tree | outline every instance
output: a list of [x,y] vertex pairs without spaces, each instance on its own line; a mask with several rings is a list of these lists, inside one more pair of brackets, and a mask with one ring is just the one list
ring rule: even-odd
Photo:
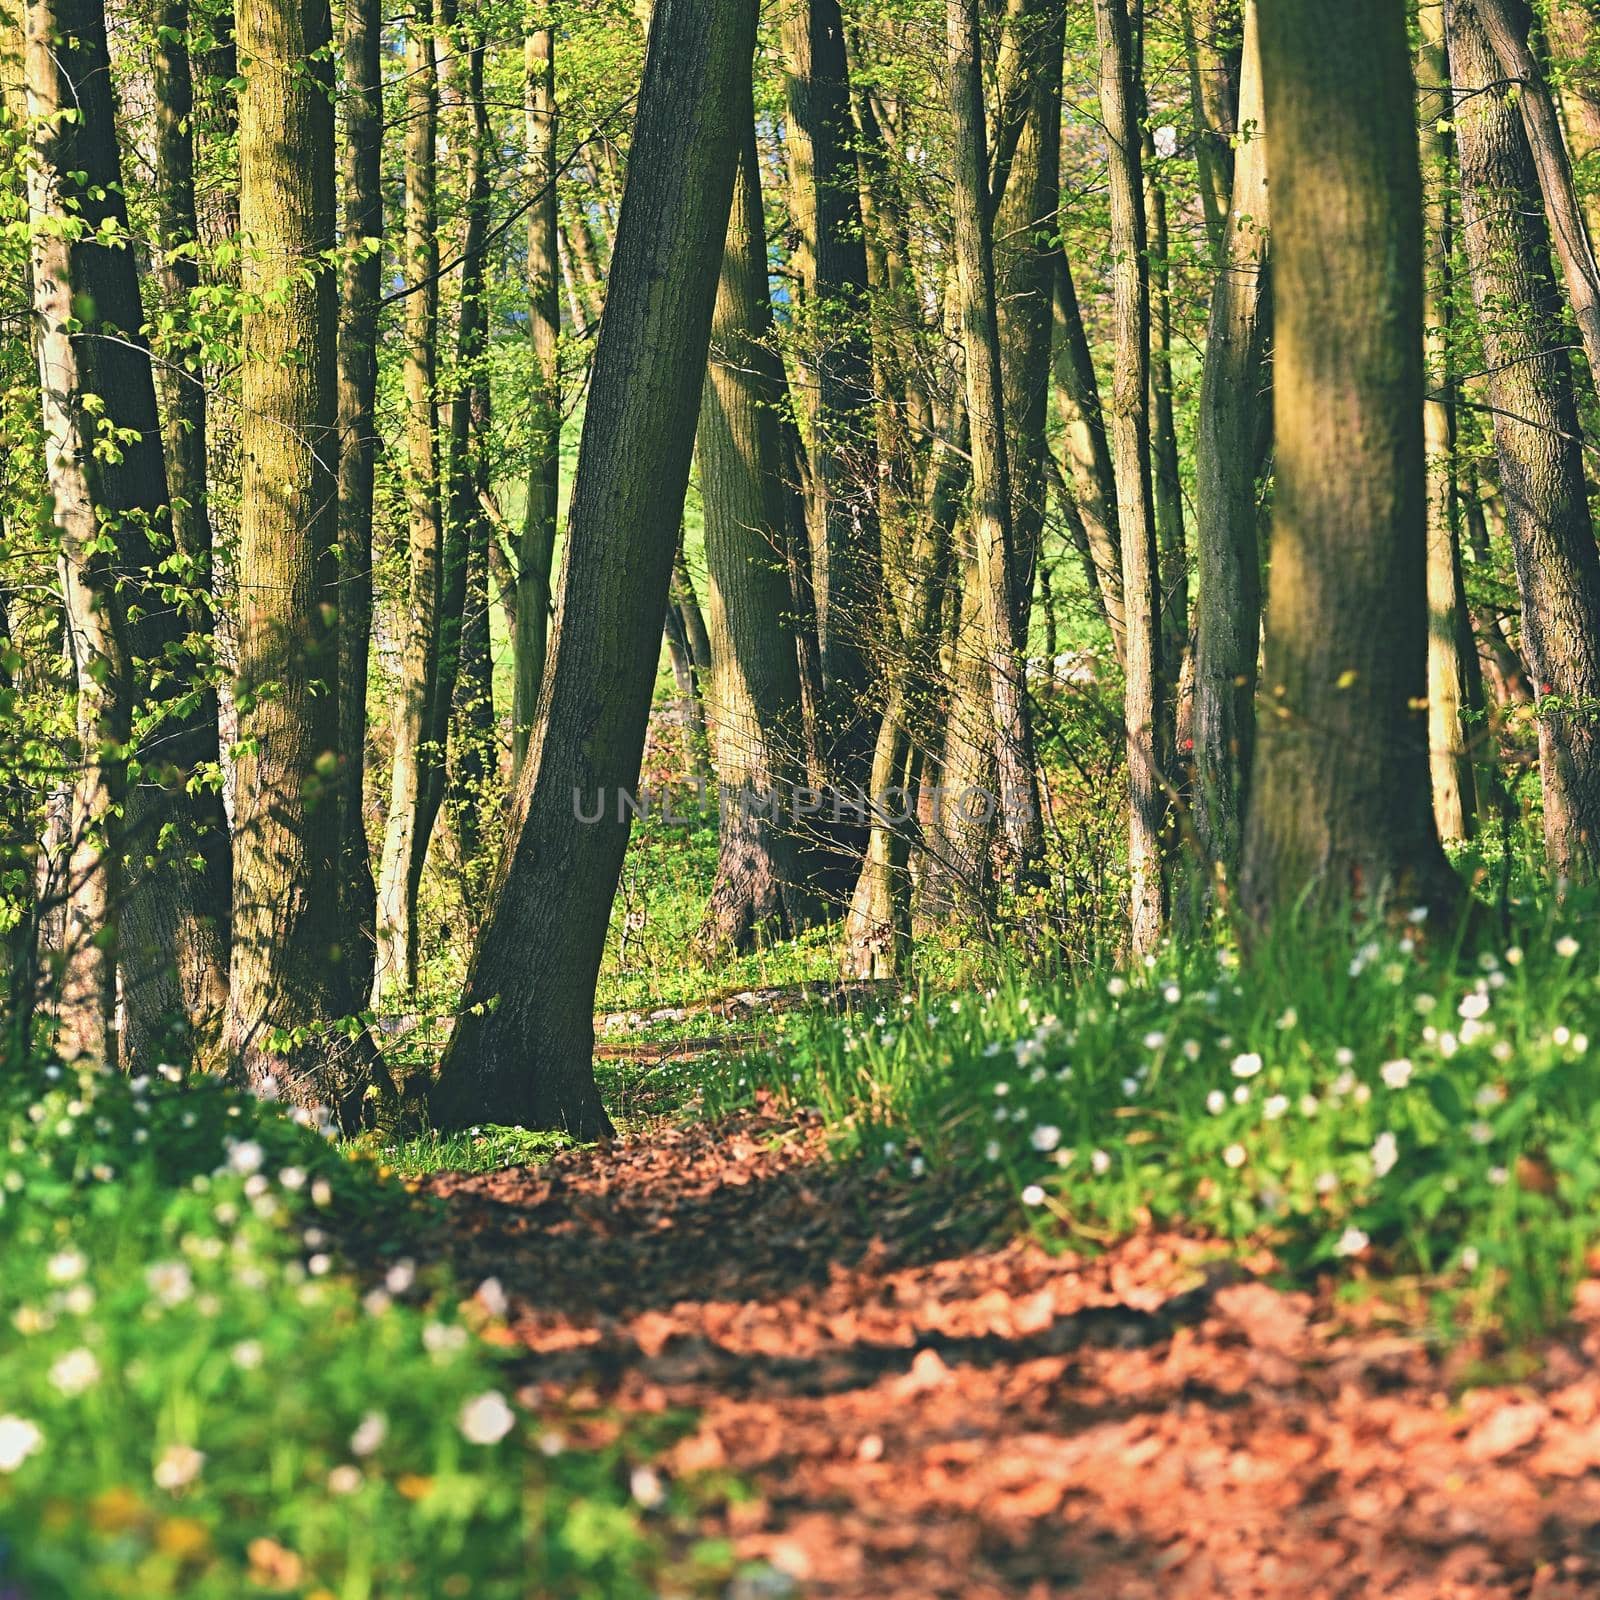
[[376,459],[380,444],[375,411],[378,377],[378,316],[383,267],[381,244],[384,227],[382,179],[382,14],[378,0],[346,0],[343,47],[345,122],[341,172],[344,218],[344,249],[337,362],[339,631],[340,894],[352,991],[364,995],[371,992],[375,968],[376,896],[365,818],[368,674],[373,604],[373,496]]
[[1472,710],[1475,655],[1461,563],[1456,469],[1456,412],[1451,386],[1451,276],[1453,232],[1450,198],[1453,142],[1449,133],[1451,104],[1442,0],[1419,11],[1422,40],[1418,61],[1420,149],[1424,188],[1425,262],[1424,314],[1428,389],[1424,418],[1428,466],[1428,528],[1427,551],[1429,749],[1436,823],[1444,843],[1460,843],[1476,832],[1476,780],[1463,717]]
[[408,518],[409,590],[400,686],[394,707],[391,783],[377,892],[377,946],[372,1002],[376,1007],[415,990],[418,972],[418,898],[430,837],[425,801],[442,754],[433,742],[443,620],[443,529],[436,408],[439,261],[436,156],[438,105],[434,12],[423,0],[406,24],[405,243],[404,483]]
[[1195,514],[1197,545],[1197,603],[1192,725],[1194,823],[1211,871],[1231,886],[1237,877],[1255,737],[1255,698],[1260,640],[1260,598],[1257,477],[1264,435],[1270,426],[1271,406],[1265,362],[1271,322],[1268,252],[1270,209],[1255,0],[1247,0],[1233,192],[1227,209],[1223,261],[1212,295],[1195,443]]
[[534,188],[527,233],[530,340],[532,344],[534,387],[531,397],[531,447],[524,523],[517,551],[519,604],[514,656],[513,751],[517,767],[524,760],[544,669],[558,507],[561,412],[559,361],[559,286],[554,31],[546,28],[532,31],[526,41],[525,117],[529,150],[529,182]]
[[973,499],[971,527],[983,663],[988,675],[1001,819],[1012,869],[1019,871],[1031,864],[1042,850],[1042,827],[1019,629],[1021,606],[1013,547],[1012,505],[994,283],[993,242],[987,202],[987,150],[976,0],[949,0],[947,18],[955,163],[955,260],[965,361],[965,390],[971,442]]
[[869,286],[851,129],[847,46],[839,0],[797,0],[784,17],[782,33],[786,59],[791,212],[798,237],[792,258],[809,345],[803,361],[815,372],[809,408],[812,568],[829,764],[835,782],[866,784],[872,725],[870,721],[872,597],[878,560],[877,475],[870,353],[860,324]]
[[637,783],[660,632],[678,534],[736,164],[740,80],[751,71],[756,8],[752,0],[659,0],[654,15],[574,484],[553,646],[530,747],[514,793],[507,847],[471,963],[463,1004],[430,1105],[436,1126],[453,1127],[484,1119],[564,1128],[583,1137],[609,1131],[593,1078],[593,996],[629,827],[617,796]]
[[1110,436],[1117,483],[1125,622],[1125,717],[1130,791],[1129,851],[1131,940],[1136,954],[1152,950],[1165,926],[1167,901],[1162,855],[1167,796],[1161,736],[1164,723],[1157,537],[1152,503],[1149,356],[1150,312],[1143,185],[1132,23],[1127,0],[1094,0],[1101,56],[1100,95],[1109,151],[1115,347]]
[[238,705],[242,751],[236,765],[232,1046],[241,1073],[253,1083],[274,1078],[288,1099],[335,1108],[346,1126],[356,1124],[375,1061],[364,1032],[351,1037],[338,1025],[353,1011],[338,890],[338,705],[326,687],[338,681],[335,436],[336,279],[325,263],[335,241],[330,17],[326,0],[261,0],[240,12],[237,40],[244,84],[239,111],[243,318],[241,337],[243,482],[237,558],[240,592]]
[[1392,898],[1446,909],[1459,890],[1439,843],[1430,802],[1424,705],[1426,676],[1421,197],[1412,77],[1403,11],[1386,0],[1350,0],[1335,10],[1303,7],[1294,0],[1259,0],[1264,111],[1272,148],[1275,439],[1277,491],[1266,628],[1265,695],[1246,829],[1243,903],[1258,925],[1286,916],[1308,894],[1321,906]]
[[697,438],[704,510],[710,641],[709,710],[721,800],[718,867],[698,939],[708,952],[744,949],[762,936],[792,936],[820,918],[809,857],[792,816],[796,788],[805,780],[799,662],[789,625],[789,587],[785,552],[791,540],[805,537],[804,506],[783,479],[780,427],[789,405],[786,375],[773,341],[767,249],[753,105],[741,80],[742,103],[735,110],[739,155]]
[[1450,0],[1447,27],[1461,173],[1463,235],[1488,370],[1486,388],[1522,608],[1522,644],[1537,690],[1546,854],[1551,871],[1564,880],[1593,881],[1600,867],[1600,566],[1587,495],[1573,373],[1562,341],[1559,293],[1551,275],[1549,237],[1536,201],[1537,172],[1524,128],[1513,106],[1492,90],[1502,72],[1474,0]]
[[60,538],[67,630],[76,672],[80,773],[73,801],[66,968],[60,1010],[64,1039],[74,1052],[117,1060],[116,975],[119,962],[126,1015],[125,1052],[138,1061],[187,1045],[205,1065],[215,1064],[222,1029],[229,928],[225,825],[215,779],[217,716],[189,643],[194,617],[190,552],[177,551],[135,258],[129,245],[103,9],[95,0],[39,0],[26,10],[28,107],[34,142],[30,181],[33,300],[50,498]]

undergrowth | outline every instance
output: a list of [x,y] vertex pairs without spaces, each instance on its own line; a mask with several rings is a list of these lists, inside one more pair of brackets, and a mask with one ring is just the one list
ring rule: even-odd
[[[274,1106],[158,1070],[133,1079],[43,1064],[10,1067],[0,1088],[0,1252],[0,1593],[38,1600],[177,1596],[205,1600],[269,1593],[321,1600],[400,1597],[648,1596],[666,1579],[657,1528],[675,1516],[680,1489],[653,1507],[654,1526],[632,1492],[641,1462],[664,1443],[624,1434],[605,1450],[576,1449],[523,1415],[513,1377],[490,1342],[504,1299],[492,1282],[465,1299],[444,1277],[405,1258],[419,1202],[368,1159],[342,1151]],[[338,1240],[359,1239],[370,1270],[361,1280],[342,1267]]]
[[709,1071],[701,1095],[711,1116],[748,1104],[759,1090],[822,1112],[844,1153],[891,1167],[912,1183],[936,1167],[960,1174],[954,1187],[1010,1198],[1019,1222],[1048,1241],[1094,1247],[1152,1223],[1273,1246],[1288,1267],[1422,1278],[1441,1325],[1531,1332],[1559,1320],[1600,1233],[1600,938],[1570,908],[1563,924],[1523,925],[1518,937],[1479,949],[1415,918],[1380,933],[1283,937],[1242,959],[1231,943],[1171,946],[1132,973],[1100,968],[1043,981],[1012,975],[963,993],[927,991],[844,1019],[799,1015],[780,1020],[781,1045]]

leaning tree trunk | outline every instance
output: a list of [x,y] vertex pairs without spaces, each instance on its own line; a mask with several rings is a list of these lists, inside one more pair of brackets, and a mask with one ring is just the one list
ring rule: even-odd
[[1277,478],[1265,669],[1269,714],[1260,728],[1246,833],[1243,905],[1261,923],[1289,917],[1306,894],[1322,907],[1392,898],[1447,909],[1459,891],[1439,843],[1430,801],[1426,735],[1425,456],[1422,429],[1422,229],[1415,104],[1404,11],[1391,0],[1346,0],[1336,9],[1303,6],[1299,0],[1259,0],[1261,62],[1272,157],[1275,430]]
[[376,964],[371,1004],[377,1009],[415,990],[418,976],[418,898],[431,830],[426,827],[425,800],[439,752],[431,745],[438,679],[442,605],[443,535],[436,408],[439,255],[436,190],[438,95],[432,16],[427,0],[418,0],[421,11],[409,19],[406,31],[405,240],[404,483],[408,515],[409,583],[401,677],[394,709],[392,773],[377,893]]
[[585,1137],[610,1130],[593,1077],[593,998],[629,828],[617,796],[637,784],[667,592],[678,537],[736,162],[741,81],[751,70],[757,7],[751,0],[659,0],[655,7],[601,332],[597,344],[573,493],[556,633],[528,758],[519,776],[493,902],[474,950],[464,1001],[430,1105],[436,1125],[447,1128],[484,1120],[564,1128]]
[[1241,0],[1178,0],[1189,74],[1191,107],[1195,130],[1195,156],[1209,241],[1218,260],[1227,259],[1230,204],[1237,185],[1235,136],[1247,128],[1242,103],[1243,66],[1235,73],[1232,62],[1243,35]]
[[[1548,26],[1552,53],[1561,71],[1561,97],[1572,155],[1577,164],[1589,163],[1600,148],[1600,11],[1591,0],[1550,0]],[[1591,191],[1582,197],[1592,241],[1600,214],[1600,198]]]
[[720,792],[719,855],[713,887],[698,939],[707,955],[742,949],[767,936],[791,937],[818,919],[822,908],[812,889],[809,855],[791,819],[795,793],[805,776],[799,661],[790,635],[787,563],[791,498],[782,477],[780,421],[789,404],[782,358],[773,346],[767,248],[753,103],[741,78],[738,107],[739,163],[711,335],[710,358],[700,411],[698,446],[704,512],[710,637],[709,708]]
[[373,603],[373,488],[380,439],[375,414],[378,367],[378,319],[382,274],[382,15],[379,0],[346,0],[344,22],[345,135],[342,162],[345,250],[341,296],[337,376],[339,620],[340,893],[351,987],[358,995],[370,993],[375,967],[376,892],[365,820],[368,675]]
[[1125,618],[1116,480],[1096,373],[1069,263],[1064,249],[1056,255],[1054,287],[1055,338],[1053,349],[1054,384],[1063,427],[1063,446],[1067,479],[1093,567],[1091,576],[1119,663],[1126,661]]
[[1549,270],[1549,239],[1536,202],[1537,172],[1516,108],[1488,89],[1502,74],[1474,0],[1453,0],[1446,14],[1461,173],[1463,234],[1481,327],[1496,448],[1522,607],[1522,646],[1541,702],[1539,726],[1546,851],[1550,868],[1559,878],[1592,881],[1600,868],[1600,732],[1594,707],[1600,702],[1600,565],[1586,492],[1579,421],[1570,362],[1562,345],[1560,300]]
[[965,361],[965,393],[971,439],[973,577],[978,586],[981,649],[988,676],[999,791],[999,816],[1012,872],[1021,873],[1041,855],[1043,837],[1019,624],[1020,607],[1013,551],[1012,505],[994,282],[993,244],[987,200],[987,157],[977,0],[948,0],[947,21],[955,163],[955,260]]
[[1131,942],[1136,955],[1153,950],[1165,927],[1168,894],[1162,860],[1162,834],[1168,807],[1160,735],[1164,724],[1157,534],[1152,504],[1149,357],[1150,314],[1137,90],[1134,79],[1133,32],[1127,0],[1094,0],[1101,59],[1100,96],[1109,149],[1114,319],[1116,357],[1112,399],[1112,448],[1116,469],[1125,612],[1125,719],[1130,792],[1129,849]]
[[1255,736],[1255,697],[1260,639],[1260,594],[1257,481],[1258,441],[1271,412],[1265,361],[1271,321],[1268,258],[1269,199],[1255,0],[1247,0],[1239,108],[1241,142],[1236,153],[1233,192],[1226,216],[1224,265],[1213,290],[1195,443],[1197,590],[1193,713],[1194,823],[1212,874],[1230,891],[1238,872]]
[[338,894],[338,705],[324,687],[338,678],[335,454],[337,283],[325,260],[335,241],[331,21],[326,0],[256,0],[239,14],[238,45],[245,82],[239,113],[241,230],[247,241],[242,273],[243,499],[237,560],[242,604],[239,644],[240,755],[237,766],[231,1042],[241,1071],[254,1083],[273,1077],[286,1097],[304,1104],[331,1103],[347,1126],[356,1124],[374,1060],[369,1039],[337,1026],[353,1012]]
[[1510,79],[1518,85],[1517,101],[1537,172],[1553,242],[1591,371],[1600,374],[1600,269],[1578,195],[1554,97],[1529,41],[1533,20],[1527,0],[1475,0],[1476,13],[1498,59],[1501,80]]
[[525,758],[545,666],[558,507],[561,406],[559,375],[560,281],[554,81],[554,31],[547,28],[533,31],[526,40],[525,116],[529,154],[527,180],[533,191],[527,233],[530,338],[533,358],[528,481],[524,521],[518,545],[518,626],[514,641],[513,760],[517,770]]
[[[173,562],[192,580],[191,551],[175,551],[156,397],[123,195],[103,9],[97,0],[41,0],[27,9],[27,82],[35,158],[29,170],[33,214],[56,221],[34,231],[32,273],[50,488],[60,534],[68,629],[77,671],[82,773],[74,804],[64,1021],[77,1051],[116,1061],[113,970],[120,960],[129,1059],[185,1050],[207,1067],[219,1059],[228,961],[227,833],[220,796],[208,780],[217,758],[216,699],[195,687],[204,670],[188,644],[195,608],[169,597]],[[138,782],[126,785],[127,746],[138,713]],[[104,338],[83,333],[74,321],[88,305]],[[106,427],[117,429],[118,450],[108,455],[99,442]]]

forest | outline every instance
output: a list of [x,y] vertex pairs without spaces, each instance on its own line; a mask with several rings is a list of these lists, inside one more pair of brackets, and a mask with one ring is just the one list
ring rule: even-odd
[[435,1599],[1052,1600],[1061,1595],[1581,1597],[1600,1574],[1600,542],[1600,0],[406,0],[4,0],[0,56],[0,1600]]

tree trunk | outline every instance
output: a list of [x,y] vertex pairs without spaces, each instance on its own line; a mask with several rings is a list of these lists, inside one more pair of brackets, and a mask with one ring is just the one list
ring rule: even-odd
[[338,679],[336,521],[336,279],[323,261],[335,242],[331,21],[326,0],[258,0],[239,14],[238,44],[245,83],[239,113],[241,229],[250,246],[243,254],[242,411],[243,496],[237,561],[242,605],[239,634],[239,720],[244,749],[238,761],[234,874],[235,931],[231,995],[233,1049],[244,1076],[258,1084],[273,1076],[286,1097],[303,1104],[331,1103],[347,1126],[355,1125],[376,1058],[364,1032],[351,1038],[335,1025],[353,1012],[338,891],[337,701],[323,689]]
[[1133,31],[1127,0],[1094,0],[1101,59],[1100,96],[1109,149],[1114,312],[1116,356],[1112,404],[1112,448],[1116,469],[1125,612],[1125,717],[1130,790],[1129,865],[1131,882],[1130,927],[1133,952],[1141,955],[1153,949],[1164,928],[1168,909],[1161,840],[1168,807],[1160,742],[1164,719],[1157,537],[1152,505],[1149,397],[1149,301],[1137,89],[1134,78]]
[[804,359],[815,367],[811,419],[813,591],[824,696],[824,730],[831,776],[841,785],[866,784],[872,744],[870,649],[878,552],[876,435],[870,353],[863,330],[868,278],[852,142],[848,67],[839,0],[798,0],[782,22],[788,97],[786,133],[792,180],[791,211],[801,240],[794,256],[811,350]]
[[1266,357],[1271,322],[1268,256],[1269,201],[1255,0],[1247,0],[1239,108],[1240,140],[1234,171],[1234,190],[1226,215],[1224,264],[1213,290],[1195,443],[1197,560],[1196,644],[1192,719],[1195,826],[1212,873],[1231,887],[1238,872],[1255,737],[1255,698],[1260,642],[1260,562],[1258,546],[1257,442],[1271,413]]
[[1421,200],[1414,96],[1404,12],[1390,0],[1346,0],[1336,11],[1285,0],[1259,0],[1265,122],[1271,137],[1276,483],[1265,671],[1269,712],[1259,731],[1246,832],[1243,905],[1261,923],[1290,917],[1306,894],[1324,906],[1392,898],[1447,910],[1460,891],[1440,846],[1430,803],[1426,734],[1425,458],[1423,436]]
[[1422,39],[1418,68],[1425,239],[1424,321],[1428,367],[1424,422],[1428,475],[1427,579],[1429,749],[1435,819],[1443,843],[1461,843],[1475,832],[1477,806],[1475,775],[1462,718],[1467,709],[1467,664],[1473,648],[1461,569],[1455,451],[1456,423],[1451,376],[1450,315],[1452,228],[1450,203],[1451,139],[1447,131],[1451,110],[1442,3],[1419,11]]
[[1063,447],[1074,503],[1081,518],[1093,568],[1093,577],[1119,662],[1125,662],[1125,603],[1123,594],[1117,488],[1097,377],[1065,249],[1056,256],[1054,288],[1055,337],[1053,349],[1054,384],[1063,427]]
[[821,906],[811,887],[807,852],[791,820],[796,790],[805,777],[799,663],[788,628],[789,590],[785,553],[789,543],[790,496],[782,479],[779,422],[789,403],[782,360],[773,345],[766,237],[753,104],[741,79],[737,117],[739,161],[716,305],[697,442],[704,513],[710,634],[709,719],[713,731],[720,804],[719,857],[713,889],[697,939],[707,956],[746,949],[769,936],[791,937],[819,919]]
[[[1561,73],[1560,89],[1571,151],[1575,164],[1590,164],[1600,147],[1600,16],[1591,0],[1549,0],[1548,33],[1555,59]],[[1592,191],[1592,165],[1589,170],[1591,192],[1581,197],[1592,242],[1595,237],[1600,216],[1600,199]]]
[[473,954],[462,1007],[430,1106],[437,1127],[490,1121],[565,1128],[578,1136],[605,1134],[610,1125],[594,1083],[592,1007],[610,911],[629,833],[617,796],[637,784],[663,615],[678,537],[734,177],[741,81],[751,72],[756,14],[755,0],[659,0],[655,7],[603,322],[596,349],[572,501],[556,633],[528,759],[519,776],[494,896]]
[[995,215],[993,246],[995,289],[1002,376],[1003,410],[1010,476],[1016,634],[1025,641],[1044,513],[1053,288],[1058,250],[1053,246],[1060,196],[1061,87],[1065,16],[1063,0],[1020,0],[1007,27],[1020,61],[1021,125],[1004,192]]
[[1234,134],[1243,132],[1242,90],[1243,68],[1234,69],[1243,34],[1241,0],[1180,0],[1180,17],[1189,72],[1191,106],[1195,128],[1195,154],[1203,209],[1212,250],[1221,262],[1228,256],[1227,231],[1231,200],[1237,185]]
[[341,792],[339,883],[351,987],[359,995],[370,993],[375,969],[376,892],[365,820],[368,673],[373,603],[373,486],[380,439],[376,418],[378,314],[383,268],[381,241],[384,227],[382,181],[382,13],[378,0],[346,0],[344,19],[345,136],[342,163],[345,249],[338,348],[339,741]]
[[1600,864],[1600,738],[1594,707],[1600,696],[1600,565],[1587,498],[1572,372],[1561,338],[1561,306],[1549,269],[1549,238],[1534,199],[1537,176],[1523,123],[1502,95],[1486,91],[1502,74],[1476,0],[1452,0],[1448,10],[1449,47],[1461,172],[1463,233],[1481,325],[1499,469],[1522,606],[1522,646],[1537,689],[1546,850],[1550,870],[1561,879],[1592,881]]
[[554,94],[554,30],[537,29],[527,37],[525,115],[529,153],[528,179],[535,197],[527,225],[529,318],[534,384],[529,398],[531,447],[524,523],[517,553],[519,605],[514,651],[513,770],[520,770],[534,718],[545,665],[558,506],[561,405],[559,366],[560,312],[555,99]]
[[[81,771],[73,800],[65,971],[60,1013],[68,1049],[116,1063],[115,970],[120,960],[126,1020],[125,1059],[191,1051],[202,1066],[216,1065],[225,1002],[228,937],[227,837],[220,796],[208,780],[218,756],[215,698],[192,690],[201,673],[188,645],[196,608],[169,598],[174,547],[157,404],[123,196],[103,9],[95,0],[38,0],[26,9],[28,113],[34,132],[29,201],[35,217],[58,219],[32,237],[32,276],[49,488],[59,530],[67,628],[77,675]],[[86,304],[106,338],[84,334],[74,321]],[[142,732],[130,785],[128,747],[137,710]],[[99,441],[113,429],[118,449],[107,454]]]
[[1533,19],[1526,0],[1475,0],[1477,15],[1498,59],[1501,75],[1520,84],[1517,102],[1537,172],[1549,228],[1591,370],[1600,376],[1600,270],[1577,193],[1553,95],[1528,40]]
[[1042,829],[1020,632],[1009,469],[994,280],[993,245],[987,202],[987,157],[977,0],[948,0],[947,19],[954,140],[955,261],[965,359],[965,394],[971,439],[973,576],[978,585],[981,651],[988,674],[999,789],[999,814],[1012,872],[1024,872],[1042,852]]
[[427,0],[418,0],[423,9],[406,23],[405,240],[404,414],[405,458],[403,477],[408,516],[409,588],[401,678],[394,707],[392,773],[377,893],[376,964],[371,1004],[378,1009],[415,990],[418,974],[418,896],[429,843],[425,801],[439,753],[431,745],[438,682],[442,608],[443,544],[436,408],[439,249],[437,236],[436,149],[438,102],[433,19]]

